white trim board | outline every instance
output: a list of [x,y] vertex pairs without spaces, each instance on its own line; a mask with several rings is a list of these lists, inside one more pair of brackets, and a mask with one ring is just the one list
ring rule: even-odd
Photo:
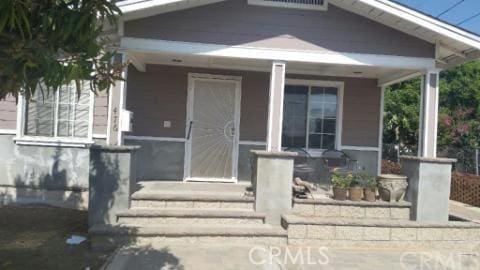
[[343,145],[339,148],[342,150],[362,151],[373,151],[378,152],[379,150],[379,148],[377,147],[359,146],[347,146]]
[[15,135],[17,133],[16,129],[0,129],[0,135]]
[[239,145],[244,145],[261,146],[266,146],[267,144],[266,142],[258,141],[239,141]]
[[170,53],[184,55],[191,55],[217,57],[251,59],[275,61],[290,61],[308,63],[331,64],[335,64],[359,66],[368,66],[409,69],[431,69],[435,68],[435,59],[431,58],[412,57],[385,55],[364,54],[356,53],[345,53],[314,51],[291,50],[240,46],[233,46],[213,44],[186,42],[125,37],[124,37],[121,40],[121,50],[130,50],[138,52],[163,53]]
[[152,141],[171,142],[184,142],[187,140],[184,138],[167,137],[163,137],[145,136],[136,136],[128,135],[130,136],[125,136],[125,139],[129,140],[148,141]]

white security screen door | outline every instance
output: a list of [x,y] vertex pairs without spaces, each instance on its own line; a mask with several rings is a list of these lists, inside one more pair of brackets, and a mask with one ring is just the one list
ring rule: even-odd
[[239,132],[240,88],[240,80],[235,77],[228,77],[205,75],[190,75],[189,82],[189,100],[187,126],[186,173],[185,180],[196,181],[212,181],[235,182],[237,177],[237,167]]

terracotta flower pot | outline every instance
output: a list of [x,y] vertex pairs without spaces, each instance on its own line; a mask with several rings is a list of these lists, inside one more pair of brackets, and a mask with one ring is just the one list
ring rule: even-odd
[[364,199],[367,201],[371,202],[375,202],[376,200],[376,188],[365,188],[364,191]]
[[363,198],[363,188],[361,187],[350,187],[349,192],[349,197],[351,201],[361,201]]
[[348,189],[345,188],[333,187],[333,199],[338,200],[339,200],[343,201],[347,199],[347,193]]

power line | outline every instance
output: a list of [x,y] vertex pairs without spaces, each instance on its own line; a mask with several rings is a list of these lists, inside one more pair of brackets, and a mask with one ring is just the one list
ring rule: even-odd
[[456,3],[444,11],[440,13],[440,14],[435,17],[438,18],[443,15],[447,13],[455,8],[467,0],[460,0],[460,1]]
[[464,20],[457,24],[460,25],[461,25],[469,21],[474,19],[479,16],[480,16],[480,12]]

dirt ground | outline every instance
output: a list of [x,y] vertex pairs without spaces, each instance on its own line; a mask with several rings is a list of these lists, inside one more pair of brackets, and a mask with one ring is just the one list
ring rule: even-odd
[[4,270],[15,269],[92,269],[100,269],[110,254],[103,252],[94,252],[90,250],[88,241],[76,246],[68,246],[65,242],[72,234],[86,236],[88,228],[87,223],[87,212],[82,211],[41,206],[29,206],[15,207],[0,207],[0,269]]

